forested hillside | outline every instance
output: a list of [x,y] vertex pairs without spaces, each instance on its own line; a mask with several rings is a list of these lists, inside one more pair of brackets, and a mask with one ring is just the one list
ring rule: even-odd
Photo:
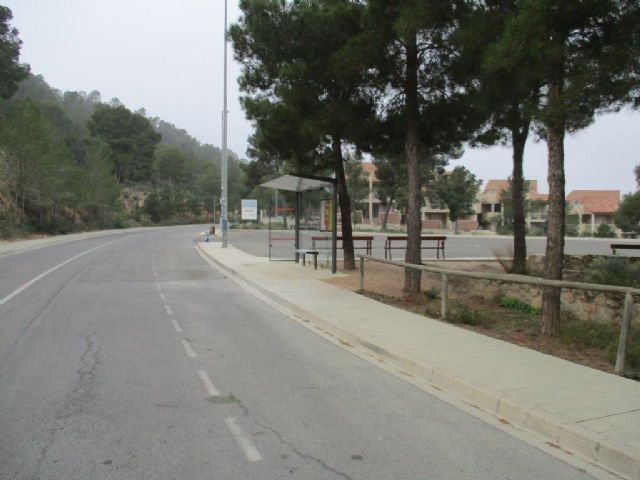
[[[121,227],[154,223],[175,223],[211,221],[213,207],[220,195],[220,149],[211,145],[203,145],[185,131],[159,118],[147,118],[144,111],[131,112],[116,99],[104,103],[99,92],[61,92],[51,87],[42,76],[30,75],[19,84],[18,92],[0,104],[0,237],[17,236],[32,232],[61,233],[87,229]],[[238,205],[242,173],[237,157],[232,153],[230,157],[229,175],[231,212]]]

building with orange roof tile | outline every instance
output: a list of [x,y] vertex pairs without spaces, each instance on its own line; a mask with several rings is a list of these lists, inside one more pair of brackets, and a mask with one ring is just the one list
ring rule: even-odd
[[606,224],[614,231],[618,230],[614,223],[614,215],[620,203],[620,190],[572,190],[567,197],[567,200],[572,213],[578,215],[579,219],[578,228],[578,234],[589,234],[593,236],[601,225]]
[[[490,179],[487,183],[484,189],[479,195],[477,210],[478,218],[478,222],[483,229],[496,230],[498,225],[506,223],[503,216],[504,210],[501,199],[502,192],[509,187],[509,180],[505,179]],[[529,229],[537,226],[542,227],[547,220],[547,206],[542,203],[548,201],[548,195],[539,193],[537,180],[525,180],[528,186],[526,196],[527,200],[540,202],[540,206],[534,211],[527,212],[526,222]]]
[[[366,201],[368,211],[362,212],[363,222],[375,225],[381,225],[383,221],[384,211],[384,204],[375,196],[375,184],[378,180],[375,174],[376,168],[374,164],[370,162],[363,162],[362,167],[365,174],[367,175],[369,183],[369,192]],[[432,205],[427,198],[421,210],[422,227],[426,230],[453,230],[453,226],[449,219],[449,210],[445,206],[437,205]],[[478,227],[477,219],[473,215],[466,219],[459,219],[458,224],[459,230],[464,231],[476,230]],[[402,212],[392,208],[389,213],[388,224],[395,225],[400,225],[402,220]]]
[[[620,190],[573,190],[567,197],[570,213],[578,216],[578,235],[593,235],[601,224],[607,224],[617,233],[613,218],[620,202]],[[483,190],[479,192],[474,215],[458,221],[458,230],[465,231],[483,229],[497,231],[497,226],[504,223],[504,211],[501,199],[502,192],[509,187],[509,179],[492,179],[487,181]],[[362,214],[363,222],[379,226],[383,219],[383,203],[375,196],[376,168],[372,162],[363,162],[362,167],[369,180],[369,192],[366,200],[367,208]],[[526,180],[528,187],[526,194],[528,200],[538,202],[539,208],[527,213],[526,220],[529,230],[539,227],[542,231],[547,221],[548,213],[548,194],[538,193],[538,181]],[[454,230],[448,216],[449,211],[445,206],[433,205],[427,200],[425,205],[421,210],[423,228],[429,230]],[[392,225],[400,225],[403,213],[391,207],[388,223]]]

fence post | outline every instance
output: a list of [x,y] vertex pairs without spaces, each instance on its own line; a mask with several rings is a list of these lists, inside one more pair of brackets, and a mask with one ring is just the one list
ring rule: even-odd
[[626,350],[627,347],[634,307],[633,297],[631,293],[626,293],[625,295],[624,308],[622,320],[615,366],[615,373],[620,375],[624,374]]
[[363,257],[360,257],[360,292],[363,292],[364,290],[364,263],[365,261]]
[[441,276],[441,319],[446,320],[448,316],[448,276],[446,273],[442,273]]

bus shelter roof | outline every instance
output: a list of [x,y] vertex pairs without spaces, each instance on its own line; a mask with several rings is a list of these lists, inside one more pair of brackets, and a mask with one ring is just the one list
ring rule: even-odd
[[329,177],[304,176],[300,175],[293,175],[287,174],[261,184],[262,187],[272,188],[289,191],[300,192],[311,190],[321,189],[327,187],[332,187],[334,184],[334,179]]

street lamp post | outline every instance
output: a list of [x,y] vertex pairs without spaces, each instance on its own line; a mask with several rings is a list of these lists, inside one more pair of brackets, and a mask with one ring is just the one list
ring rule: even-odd
[[221,207],[220,227],[222,231],[222,247],[227,249],[228,243],[228,211],[227,172],[228,168],[227,161],[227,117],[228,113],[227,108],[227,0],[224,1],[224,80],[223,95],[224,97],[223,108],[222,162],[221,197],[220,201]]

